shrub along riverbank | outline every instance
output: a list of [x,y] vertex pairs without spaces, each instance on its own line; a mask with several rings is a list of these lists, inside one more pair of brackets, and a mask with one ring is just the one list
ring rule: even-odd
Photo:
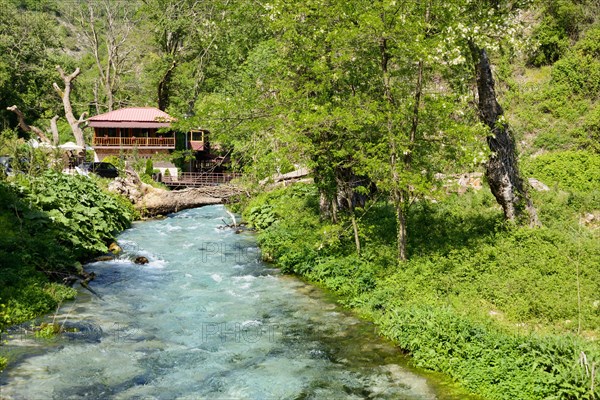
[[600,208],[600,162],[596,154],[583,152],[562,152],[531,159],[525,166],[529,175],[542,179],[552,187],[549,191],[534,194],[544,226],[538,229],[520,228],[504,224],[501,212],[488,190],[450,196],[436,203],[422,201],[412,207],[409,218],[409,262],[398,265],[395,260],[395,221],[392,207],[378,201],[359,213],[361,255],[357,256],[350,220],[335,224],[318,219],[318,194],[314,186],[301,184],[259,195],[244,206],[244,218],[259,230],[259,242],[265,259],[274,262],[285,272],[297,274],[336,293],[344,304],[377,324],[382,333],[411,354],[416,365],[448,374],[468,389],[488,399],[600,399],[600,349],[598,345],[600,330],[600,229],[584,223],[582,217]]
[[[75,296],[75,290],[62,284],[64,278],[82,273],[82,262],[107,251],[107,246],[117,233],[128,227],[135,215],[133,208],[127,201],[104,190],[104,181],[96,177],[71,176],[50,170],[38,175],[18,174],[8,181],[0,178],[0,333],[8,326],[20,323],[55,310],[60,303]],[[0,356],[0,371],[6,363],[6,359]]]

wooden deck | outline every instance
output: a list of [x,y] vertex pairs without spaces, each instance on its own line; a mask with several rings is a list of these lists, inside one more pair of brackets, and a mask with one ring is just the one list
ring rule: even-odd
[[144,148],[162,148],[175,149],[175,137],[93,137],[93,146],[102,148],[103,147],[129,147],[133,148],[137,147]]
[[226,184],[232,180],[241,176],[241,174],[233,173],[223,173],[183,172],[177,177],[163,175],[161,178],[161,182],[168,186],[173,188],[190,187],[195,187],[216,186]]

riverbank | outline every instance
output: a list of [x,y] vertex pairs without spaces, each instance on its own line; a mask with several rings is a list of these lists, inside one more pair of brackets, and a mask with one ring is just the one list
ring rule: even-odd
[[[2,266],[0,277],[0,334],[8,327],[54,311],[63,302],[74,298],[76,291],[63,283],[85,278],[82,264],[96,255],[108,252],[108,245],[117,233],[128,227],[137,214],[126,200],[103,190],[105,185],[100,178],[65,175],[59,172],[49,170],[37,176],[23,174],[13,177],[10,181],[0,180],[0,262]],[[0,371],[7,364],[6,358],[0,356]]]
[[143,182],[134,170],[123,169],[119,177],[110,182],[107,188],[111,192],[129,200],[142,217],[149,218],[173,213],[187,209],[226,203],[229,199],[240,195],[240,189],[229,184],[172,190],[162,187],[155,187]]
[[488,399],[598,398],[599,386],[600,284],[598,230],[579,223],[582,212],[599,208],[596,185],[580,189],[563,186],[535,194],[544,226],[541,230],[506,226],[492,196],[485,190],[450,196],[438,203],[421,202],[412,208],[409,220],[409,261],[399,266],[395,260],[395,221],[392,209],[385,203],[371,204],[359,214],[360,256],[356,255],[352,226],[349,220],[334,224],[319,219],[317,190],[311,185],[296,185],[255,197],[244,209],[244,218],[259,229],[259,242],[265,259],[273,262],[285,272],[297,274],[340,295],[340,302],[377,325],[381,333],[410,354],[417,366],[446,373],[470,391]]

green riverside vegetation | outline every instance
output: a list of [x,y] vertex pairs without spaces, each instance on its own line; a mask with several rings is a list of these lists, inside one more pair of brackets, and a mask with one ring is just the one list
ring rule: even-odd
[[[102,189],[104,185],[101,178],[65,175],[52,169],[34,174],[19,173],[11,177],[0,177],[0,266],[0,332],[4,331],[8,326],[21,323],[55,310],[64,301],[74,298],[76,290],[62,284],[64,278],[82,273],[82,263],[95,255],[108,252],[107,246],[117,233],[128,227],[135,215],[133,208],[128,202]],[[7,359],[0,357],[0,369],[4,368]]]
[[[577,170],[579,160],[570,171],[573,177],[552,189],[535,195],[544,225],[541,229],[519,228],[505,223],[500,210],[488,190],[470,191],[462,195],[450,194],[437,203],[422,201],[410,212],[409,227],[413,233],[409,241],[410,261],[398,266],[395,257],[395,221],[392,207],[385,202],[373,202],[360,212],[359,222],[362,253],[357,257],[350,220],[332,224],[319,218],[317,190],[313,185],[300,184],[258,195],[244,207],[244,218],[259,230],[259,241],[265,260],[272,261],[285,272],[297,274],[339,295],[342,303],[376,323],[382,333],[411,354],[417,366],[447,373],[473,392],[490,399],[597,398],[600,394],[598,375],[592,382],[591,367],[600,363],[600,349],[597,341],[600,330],[600,252],[598,232],[579,226],[581,210],[600,208],[600,173],[590,179],[584,170]],[[574,153],[564,153],[559,156],[536,159],[529,167],[535,177],[561,176]],[[599,157],[583,152],[576,159],[587,159],[592,169],[600,168]]]

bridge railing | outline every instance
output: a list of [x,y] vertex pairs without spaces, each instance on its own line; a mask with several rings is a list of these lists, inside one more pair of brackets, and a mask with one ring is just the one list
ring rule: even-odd
[[241,174],[235,173],[213,173],[191,172],[183,172],[176,176],[161,176],[161,182],[168,186],[183,187],[215,186],[228,183],[232,180],[241,176]]

